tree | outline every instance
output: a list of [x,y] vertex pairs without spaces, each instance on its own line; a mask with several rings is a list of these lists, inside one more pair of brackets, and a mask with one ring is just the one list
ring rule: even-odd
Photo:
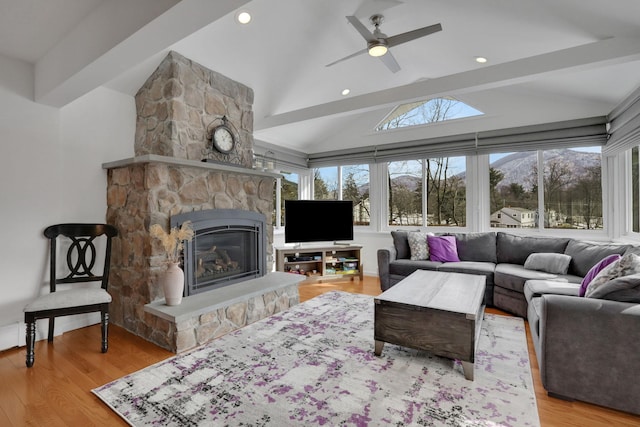
[[434,98],[426,101],[422,101],[398,106],[390,115],[385,122],[378,126],[378,131],[442,121],[447,120],[453,115],[454,108],[462,104],[460,101],[450,98]]
[[427,161],[427,196],[428,208],[427,212],[435,216],[434,223],[440,226],[443,222],[443,214],[446,194],[448,190],[449,181],[447,181],[449,168],[449,158],[434,158]]
[[463,180],[457,176],[450,177],[450,183],[447,197],[445,197],[445,204],[444,211],[446,215],[446,219],[447,225],[455,224],[457,226],[464,226],[466,223],[466,188]]
[[397,186],[393,189],[395,195],[392,216],[397,222],[400,225],[422,225],[411,220],[411,217],[416,217],[413,215],[415,211],[414,207],[415,203],[415,194],[407,188],[403,186]]
[[497,169],[490,167],[489,174],[490,196],[490,205],[491,213],[495,212],[501,208],[500,202],[498,198],[498,191],[497,186],[504,178],[504,173]]
[[586,229],[591,229],[600,225],[599,220],[602,216],[602,202],[601,179],[601,167],[597,166],[587,167],[585,176],[579,179],[575,186],[578,195],[581,200],[579,211],[584,219]]
[[[287,180],[286,175],[281,181],[281,202],[281,224],[284,224],[285,211],[284,204],[285,200],[298,200],[298,183],[293,181]],[[275,211],[274,209],[273,222],[275,226]],[[275,199],[275,193],[274,195],[274,201]]]
[[[358,211],[354,211],[354,221],[359,224],[368,224],[368,219],[370,216],[369,208],[365,202],[369,196],[368,190],[362,194],[361,194],[355,179],[355,175],[354,172],[349,172],[346,177],[343,187],[343,200],[352,200],[354,207]],[[364,221],[363,218],[367,218],[367,221]]]
[[351,200],[355,204],[361,201],[361,196],[357,185],[354,176],[353,172],[347,173],[343,187],[343,200]]
[[314,169],[314,199],[318,200],[329,199],[336,199],[335,194],[332,194],[332,192],[329,188],[328,184],[322,178],[318,169]]

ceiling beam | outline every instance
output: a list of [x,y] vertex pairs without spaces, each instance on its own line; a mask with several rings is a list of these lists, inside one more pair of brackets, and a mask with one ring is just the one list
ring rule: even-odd
[[141,1],[120,0],[112,2],[104,2],[64,39],[35,64],[35,100],[41,103],[61,107],[115,78],[124,72],[135,67],[179,41],[246,4],[250,0],[163,0],[149,0]]
[[509,62],[490,66],[442,77],[421,81],[406,85],[366,94],[257,119],[254,127],[256,131],[329,116],[353,114],[428,98],[438,96],[451,96],[493,88],[508,86],[537,79],[551,73],[572,72],[632,61],[640,59],[640,40],[625,38],[610,38],[604,40]]

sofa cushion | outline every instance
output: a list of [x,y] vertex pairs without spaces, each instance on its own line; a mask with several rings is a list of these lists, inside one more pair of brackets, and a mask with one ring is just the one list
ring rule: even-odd
[[433,261],[452,262],[456,262],[460,261],[457,251],[456,240],[454,236],[427,236],[427,242],[429,247],[430,259]]
[[578,296],[579,292],[580,284],[576,283],[564,282],[556,280],[526,280],[524,287],[524,294],[526,299],[530,304],[533,299],[545,294],[556,294],[572,296]]
[[391,234],[393,241],[394,246],[396,250],[397,256],[396,254],[397,259],[410,259],[410,248],[408,242],[408,237],[406,231],[392,231]]
[[488,262],[462,261],[458,262],[449,262],[441,264],[438,268],[438,271],[459,273],[481,275],[485,275],[487,279],[486,284],[488,285],[492,285],[494,281],[494,276],[495,264]]
[[583,297],[585,295],[587,287],[596,276],[605,268],[609,265],[619,260],[621,256],[617,254],[613,254],[604,258],[590,269],[583,279],[581,283],[580,291],[579,296]]
[[407,276],[419,269],[428,270],[436,270],[442,263],[428,260],[422,261],[413,261],[406,259],[401,260],[397,260],[389,264],[389,274],[394,275]]
[[410,250],[410,260],[429,260],[429,250],[427,242],[427,235],[434,235],[431,233],[416,231],[412,231],[407,233],[407,238]]
[[611,292],[616,290],[625,289],[635,286],[632,281],[621,280],[613,284],[607,283],[616,279],[640,273],[640,256],[633,253],[625,254],[620,260],[614,262],[603,269],[588,285],[585,293],[585,297],[598,298]]
[[524,264],[524,268],[555,274],[559,274],[563,275],[567,273],[571,259],[569,255],[554,253],[532,253],[527,258]]
[[497,263],[496,250],[496,232],[477,232],[475,233],[447,233],[447,235],[455,236],[458,254],[461,261],[471,261]]
[[495,285],[503,288],[512,290],[523,294],[524,283],[529,280],[553,280],[567,282],[580,283],[581,278],[576,276],[554,274],[533,270],[524,269],[524,266],[516,264],[497,264],[494,274],[494,281]]
[[530,254],[536,252],[559,253],[564,253],[566,247],[570,239],[562,238],[546,238],[538,237],[518,236],[502,232],[497,232],[497,243],[496,247],[497,263],[518,264],[523,265]]
[[574,240],[570,240],[564,252],[571,257],[571,263],[569,269],[569,273],[581,276],[586,276],[590,269],[605,257],[615,254],[622,255],[626,252],[630,245],[601,244]]

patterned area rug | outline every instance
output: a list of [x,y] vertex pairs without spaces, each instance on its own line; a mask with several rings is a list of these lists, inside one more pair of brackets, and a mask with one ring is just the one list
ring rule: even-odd
[[383,425],[406,426],[540,426],[529,363],[523,319],[486,314],[476,359],[475,381],[465,380],[461,363],[386,343],[381,357],[373,355],[373,297],[335,291],[315,298],[216,340],[204,346],[166,360],[93,390],[95,394],[131,425],[220,426],[295,426],[299,425],[352,426]]

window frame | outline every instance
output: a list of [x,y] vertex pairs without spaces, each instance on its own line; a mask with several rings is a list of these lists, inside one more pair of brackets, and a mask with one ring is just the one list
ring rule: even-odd
[[[354,166],[358,164],[369,164],[369,197],[371,208],[369,225],[356,225],[354,229],[359,232],[387,233],[394,230],[416,230],[453,233],[462,232],[505,232],[521,235],[541,235],[593,240],[611,241],[614,237],[610,235],[618,223],[618,237],[624,237],[635,240],[640,240],[640,233],[630,232],[628,208],[620,212],[610,207],[610,201],[619,202],[621,207],[628,205],[631,185],[630,170],[630,149],[615,158],[602,154],[601,175],[603,214],[603,228],[598,230],[564,229],[545,228],[540,222],[537,228],[520,229],[514,228],[490,228],[489,183],[490,154],[465,155],[466,176],[465,180],[466,194],[466,226],[426,226],[426,215],[423,215],[423,226],[389,226],[388,221],[389,216],[387,175],[388,171],[388,162],[337,165],[340,177],[339,190],[342,194],[342,166]],[[313,199],[313,184],[314,168],[302,169],[291,168],[288,172],[297,173],[299,177],[298,192],[298,199]],[[612,191],[619,186],[608,173],[617,170],[617,180],[626,189],[623,193]],[[542,150],[536,150],[538,157],[538,165],[544,167]],[[544,206],[543,191],[538,191],[538,206]],[[426,185],[423,184],[423,209],[426,213]],[[274,233],[282,234],[285,226],[274,227]],[[543,174],[538,175],[538,186],[543,189]],[[426,179],[426,165],[423,161],[423,180]],[[458,154],[450,157],[463,157]],[[281,214],[278,207],[277,214]]]

